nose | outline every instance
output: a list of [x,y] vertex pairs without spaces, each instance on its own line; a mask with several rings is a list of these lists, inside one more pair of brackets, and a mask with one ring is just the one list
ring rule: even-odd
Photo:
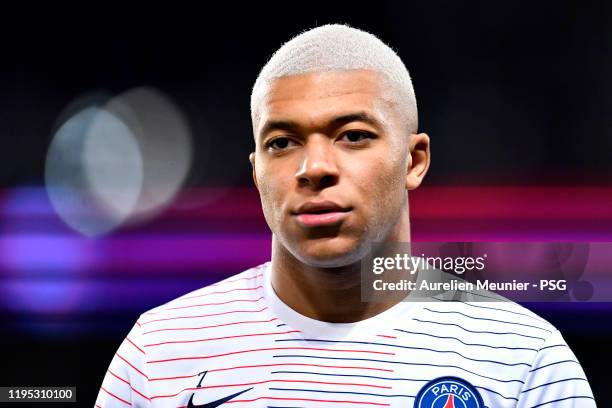
[[303,150],[303,156],[301,160],[300,165],[295,175],[299,186],[307,186],[316,189],[322,189],[334,185],[338,183],[339,173],[334,152],[332,143],[329,138],[323,135],[311,135],[305,145]]

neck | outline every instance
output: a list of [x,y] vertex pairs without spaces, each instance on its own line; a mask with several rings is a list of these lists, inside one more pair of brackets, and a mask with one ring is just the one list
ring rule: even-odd
[[[405,295],[390,296],[383,301],[362,301],[361,290],[361,260],[350,264],[336,267],[324,268],[311,266],[300,261],[284,247],[277,238],[273,235],[272,250],[271,275],[272,285],[279,298],[286,304],[300,314],[317,320],[338,323],[349,323],[363,320],[381,313],[399,302]],[[405,242],[410,242],[410,227],[407,209],[385,240],[386,243]],[[384,280],[384,274],[380,277]]]

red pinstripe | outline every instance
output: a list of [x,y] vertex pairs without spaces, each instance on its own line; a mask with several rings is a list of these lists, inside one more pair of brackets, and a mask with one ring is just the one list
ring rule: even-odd
[[223,291],[216,291],[210,292],[203,294],[191,296],[179,299],[177,300],[183,300],[192,299],[196,298],[203,297],[214,294],[220,294],[231,293],[231,292],[244,290],[246,291],[251,290],[255,290],[263,287],[260,284],[259,286],[246,288],[236,288]]
[[[329,385],[352,386],[368,387],[382,389],[391,389],[391,386],[382,386],[369,384],[355,383],[328,382],[307,380],[293,380],[274,379],[245,383],[244,383],[213,385],[206,385],[205,389],[220,388],[256,385],[276,382],[291,383],[299,383],[320,384]],[[203,388],[193,387],[185,388],[174,394],[152,396],[150,400],[162,398],[172,398],[177,396],[186,391],[195,391],[200,390]]]
[[126,336],[126,340],[130,343],[143,354],[147,355],[146,354],[144,350],[143,350],[135,344],[132,340],[127,337]]
[[[257,301],[263,299],[263,297],[256,299],[240,299],[223,302],[216,302],[201,304],[188,305],[180,306],[169,308],[165,308],[161,310],[154,312],[145,313],[145,315],[153,315],[172,310],[185,309],[195,307],[205,306],[220,305],[236,302],[244,301],[249,302]],[[261,288],[260,286],[256,288]],[[245,290],[247,289],[242,289]]]
[[132,368],[137,371],[137,372],[143,376],[148,380],[148,376],[141,371],[126,359],[119,354],[117,352],[116,355],[118,357],[126,363]]
[[[207,370],[208,372],[225,371],[237,369],[283,366],[302,366],[322,368],[343,369],[347,369],[368,370],[388,372],[393,373],[394,369],[387,369],[371,367],[347,366],[337,366],[316,364],[304,363],[276,363],[274,364],[267,364],[251,365],[227,367]],[[179,376],[173,377],[151,378],[148,381],[160,381],[181,379],[197,377],[195,373],[194,375]]]
[[152,331],[143,332],[143,334],[148,334],[156,332],[166,331],[189,330],[196,330],[210,328],[222,327],[232,325],[251,323],[268,323],[279,319],[275,317],[268,320],[260,320],[244,321],[221,324],[196,327],[170,328],[152,330]]
[[155,322],[172,320],[181,319],[195,318],[208,317],[223,315],[235,313],[254,313],[261,312],[269,308],[266,306],[261,309],[257,310],[237,310],[225,312],[216,313],[200,315],[178,316],[169,318],[157,319],[142,323],[144,325]]
[[[256,398],[247,400],[246,399],[240,400],[232,400],[225,402],[225,404],[247,402],[253,402],[262,399],[278,400],[297,401],[318,402],[341,403],[360,404],[367,405],[384,406],[388,407],[391,405],[387,403],[378,403],[361,401],[347,400],[328,400],[320,399],[298,398],[285,398],[277,397],[264,396]],[[186,406],[183,406],[179,408],[186,408]]]
[[101,389],[111,396],[124,403],[130,406],[132,405],[131,402],[128,401],[121,398],[105,389],[104,387],[101,387]]
[[112,375],[121,381],[129,385],[132,390],[145,399],[149,400],[151,399],[147,397],[142,393],[136,389],[126,380],[114,373],[109,369],[107,371]]
[[300,333],[300,330],[290,330],[292,331],[276,332],[260,333],[256,333],[237,335],[217,337],[200,339],[188,340],[184,340],[170,341],[158,343],[144,345],[144,347],[151,347],[170,344],[177,344],[190,343],[201,342],[234,338],[250,337],[272,335],[287,334],[296,333]]
[[207,356],[180,357],[168,359],[147,361],[148,364],[167,362],[185,360],[205,359],[245,353],[261,351],[284,350],[311,350],[322,351],[355,352],[391,355],[395,355],[395,353],[387,352],[383,352],[367,350],[356,350],[334,349],[317,348],[303,347],[278,347],[274,348],[267,348],[255,349],[243,350]]
[[395,370],[391,369],[387,369],[371,367],[347,366],[338,366],[326,365],[307,363],[276,363],[272,364],[251,365],[243,366],[238,366],[223,368],[213,369],[207,370],[210,372],[231,370],[235,369],[248,368],[264,367],[285,366],[303,366],[323,368],[334,368],[367,370],[381,371],[388,372],[394,372]]
[[[225,281],[218,282],[211,285],[209,286],[217,286],[235,282],[245,280],[250,280],[255,279],[259,277],[261,277],[264,275],[261,273],[251,277],[241,278]],[[259,269],[261,268],[257,268],[255,269]]]

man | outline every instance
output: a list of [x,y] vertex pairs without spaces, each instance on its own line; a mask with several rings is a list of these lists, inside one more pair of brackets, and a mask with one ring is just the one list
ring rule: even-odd
[[419,187],[430,164],[429,137],[417,131],[416,103],[409,74],[399,57],[375,36],[343,25],[328,25],[309,30],[283,45],[263,68],[253,88],[251,110],[256,149],[249,157],[267,223],[273,233],[272,260],[142,314],[113,358],[97,399],[97,406],[268,407],[552,407],[587,407],[596,406],[583,370],[557,330],[541,318],[512,302],[401,302],[397,295],[375,302],[361,297],[361,264],[376,243],[409,243],[410,231],[407,191]]

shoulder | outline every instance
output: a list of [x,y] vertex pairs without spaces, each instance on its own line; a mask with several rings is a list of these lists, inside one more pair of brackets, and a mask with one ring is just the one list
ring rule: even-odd
[[514,342],[519,341],[537,350],[557,331],[551,323],[520,304],[508,300],[486,301],[478,301],[449,300],[426,302],[422,306],[421,320],[428,321],[433,330],[437,327],[442,330],[452,330],[463,333],[464,336],[472,336],[497,342],[501,340]]
[[442,322],[463,328],[466,333],[485,334],[495,334],[500,333],[522,335],[526,338],[531,338],[543,341],[551,335],[556,329],[551,323],[525,307],[492,291],[466,286],[466,281],[457,275],[435,270],[433,271],[425,271],[425,279],[448,284],[451,290],[437,291],[426,291],[422,309],[424,314],[434,321]]
[[248,302],[253,302],[261,298],[264,270],[270,262],[266,262],[245,270],[213,284],[202,287],[142,313],[137,324],[144,325],[156,321],[163,321],[167,317],[179,315],[186,316],[195,314],[205,306],[207,311],[213,311],[219,308],[227,307],[233,303]]

